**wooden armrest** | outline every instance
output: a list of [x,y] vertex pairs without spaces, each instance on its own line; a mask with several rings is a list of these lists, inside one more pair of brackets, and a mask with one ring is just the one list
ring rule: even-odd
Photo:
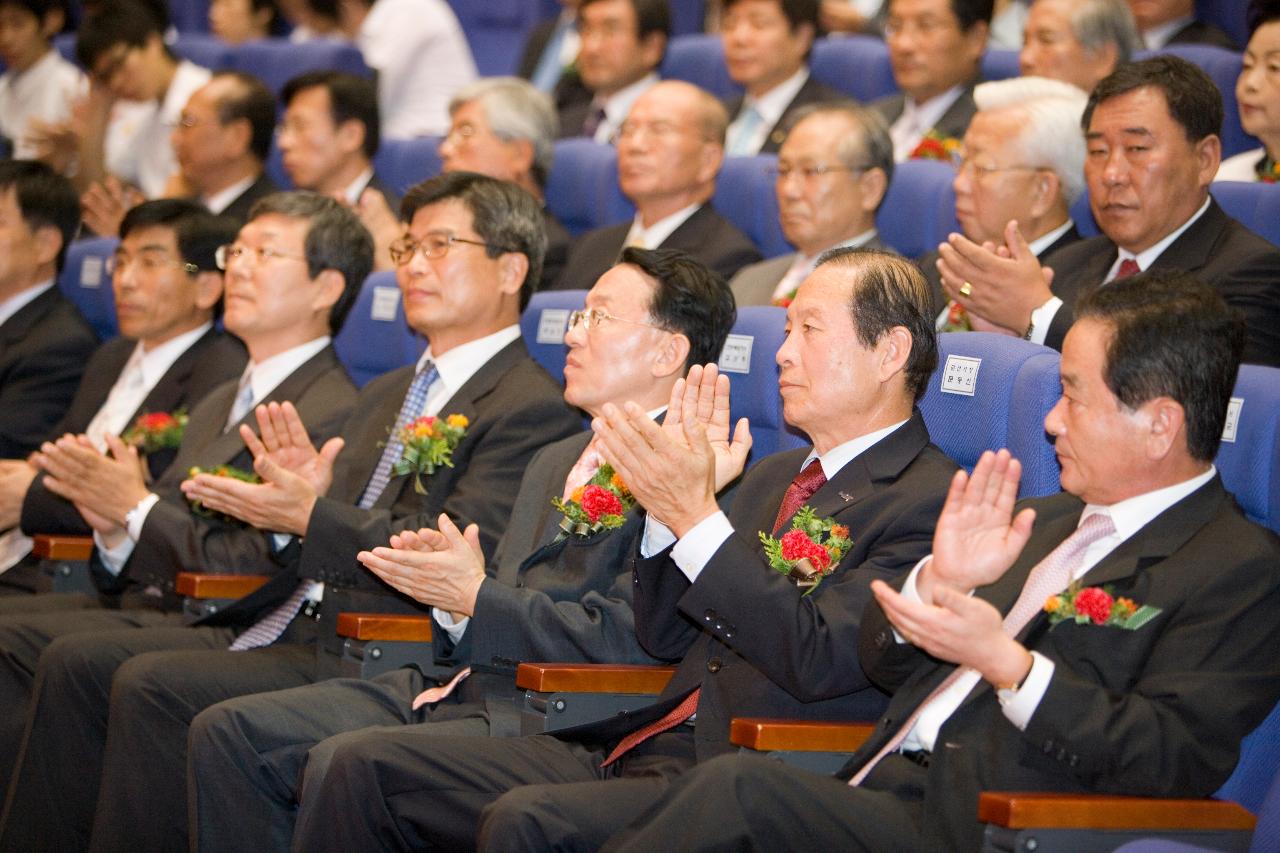
[[522,663],[518,667],[516,681],[518,687],[538,692],[603,693],[632,694],[660,694],[675,671],[675,667],[615,664],[564,664]]
[[432,622],[430,617],[421,615],[344,612],[338,615],[336,633],[341,636],[363,641],[371,640],[417,642],[432,642]]
[[1203,799],[1163,799],[1101,795],[1009,792],[982,792],[978,810],[979,821],[1013,829],[1041,828],[1048,829],[1233,830],[1251,830],[1257,819],[1240,805],[1232,802]]
[[181,595],[197,599],[237,599],[252,593],[268,581],[270,577],[262,575],[217,574],[189,572],[178,573],[176,581],[176,591]]
[[733,744],[760,751],[855,752],[870,737],[875,727],[875,723],[838,722],[759,718],[734,718],[731,723],[730,740]]
[[54,560],[86,561],[90,558],[94,546],[92,537],[86,536],[42,535],[36,535],[33,539],[32,553],[37,557]]

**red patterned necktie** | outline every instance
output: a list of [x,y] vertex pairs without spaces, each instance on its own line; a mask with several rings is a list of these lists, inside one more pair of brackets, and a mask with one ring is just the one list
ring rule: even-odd
[[1142,271],[1135,259],[1127,258],[1122,261],[1118,270],[1113,280],[1120,280],[1137,274]]
[[775,535],[782,527],[812,496],[827,480],[819,459],[815,458],[794,479],[784,495],[774,526]]

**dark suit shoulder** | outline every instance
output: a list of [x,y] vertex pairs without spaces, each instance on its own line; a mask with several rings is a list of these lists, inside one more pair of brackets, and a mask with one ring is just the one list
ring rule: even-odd
[[249,213],[255,203],[262,198],[279,190],[278,186],[264,173],[259,175],[241,194],[234,199],[221,211],[220,215],[233,220],[242,225],[247,221]]
[[743,267],[762,259],[760,251],[744,233],[713,209],[709,203],[701,206],[661,244],[662,248],[680,249],[687,252],[727,280]]
[[1168,44],[1197,44],[1218,47],[1237,52],[1239,48],[1229,34],[1215,25],[1196,20],[1188,24],[1169,39]]
[[542,274],[536,289],[543,290],[552,288],[562,275],[567,263],[572,242],[572,236],[549,209],[543,207],[543,222],[547,237],[547,248],[544,256]]

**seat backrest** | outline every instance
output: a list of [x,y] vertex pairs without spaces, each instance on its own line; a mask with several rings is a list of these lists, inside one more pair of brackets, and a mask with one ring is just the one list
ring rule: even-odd
[[404,313],[399,289],[393,272],[375,272],[366,279],[359,295],[342,328],[334,339],[334,345],[339,359],[356,385],[361,387],[377,376],[416,361],[426,347],[426,340],[409,328]]
[[1242,365],[1233,393],[1223,437],[1215,462],[1225,485],[1251,519],[1280,533],[1280,369],[1253,365]]
[[743,89],[730,78],[724,58],[723,46],[719,35],[694,33],[673,37],[668,44],[665,56],[660,67],[660,75],[665,79],[683,80],[694,84],[723,99],[742,95]]
[[1020,51],[1013,49],[989,48],[984,52],[981,62],[981,78],[986,81],[993,81],[1014,78],[1021,75],[1019,60]]
[[229,67],[232,61],[233,49],[231,45],[216,37],[205,32],[184,32],[179,28],[180,34],[170,47],[178,57],[217,71]]
[[441,160],[437,152],[441,138],[432,136],[412,139],[382,139],[373,161],[375,172],[382,181],[401,197],[412,186],[439,174],[441,170]]
[[629,220],[634,216],[634,206],[622,193],[618,185],[616,150],[611,146],[587,139],[571,138],[555,142],[555,157],[546,186],[546,200],[548,208],[572,235],[577,236],[594,228]]
[[890,63],[887,48],[883,40],[872,36],[857,35],[819,39],[815,42],[810,61],[811,75],[817,80],[861,102],[868,103],[898,91]]
[[1215,25],[1227,32],[1239,47],[1244,47],[1248,40],[1247,9],[1250,0],[1195,0],[1195,16],[1197,20]]
[[939,334],[939,364],[919,405],[934,443],[965,469],[971,471],[983,451],[1007,448],[1023,465],[1019,496],[1026,498],[1059,492],[1059,471],[1053,446],[1043,428],[1044,418],[1060,396],[1059,365],[1060,357],[1057,351],[1022,340],[989,333],[968,332]]
[[718,212],[746,234],[767,258],[793,252],[781,229],[774,179],[777,157],[771,153],[752,156],[726,158],[717,180],[716,189],[712,202]]
[[700,33],[705,30],[706,9],[706,0],[669,0],[671,14],[672,32],[674,36],[689,34]]
[[1100,235],[1100,231],[1093,216],[1088,192],[1086,188],[1071,206],[1070,214],[1078,231],[1083,238],[1087,238]]
[[1223,158],[1257,147],[1260,143],[1245,132],[1240,122],[1239,108],[1235,95],[1235,88],[1242,66],[1242,54],[1214,46],[1198,44],[1169,44],[1157,52],[1178,56],[1199,66],[1214,82],[1222,95],[1224,114],[1221,136]]
[[116,336],[118,332],[111,277],[106,270],[106,261],[115,251],[120,242],[114,237],[84,239],[74,242],[68,247],[64,265],[56,281],[62,293],[74,303],[101,339],[105,340]]
[[465,33],[479,74],[483,76],[514,75],[528,34],[544,16],[537,3],[526,0],[448,0],[450,5]]
[[268,38],[244,43],[233,47],[228,67],[255,75],[277,96],[287,81],[305,72],[320,70],[335,70],[369,77],[373,74],[365,64],[358,48],[351,44],[324,39],[295,43],[283,38]]
[[[1276,800],[1273,782],[1280,764],[1280,704],[1278,704],[1258,728],[1249,734],[1241,744],[1240,758],[1234,771],[1227,781],[1214,795],[1217,799],[1235,801],[1257,815],[1263,807],[1264,800],[1269,802],[1273,813],[1279,804]],[[1272,813],[1269,818],[1273,830],[1269,840],[1274,843],[1280,815]],[[1263,831],[1261,822],[1255,829],[1255,837]]]
[[809,445],[807,438],[802,434],[790,431],[783,420],[782,403],[778,388],[778,368],[775,357],[785,337],[786,310],[773,306],[749,306],[739,308],[736,321],[723,349],[718,364],[731,381],[731,426],[744,416],[749,419],[753,441],[750,461],[754,462],[772,453]]
[[1280,247],[1280,186],[1258,182],[1231,182],[1216,182],[1211,185],[1211,193],[1225,212],[1265,239]]
[[570,312],[584,308],[587,290],[559,290],[535,293],[523,313],[520,322],[521,332],[527,349],[534,360],[563,386],[564,380],[564,366],[568,349],[564,342]]
[[955,172],[950,164],[929,160],[909,160],[897,165],[888,191],[877,215],[877,225],[881,240],[908,258],[915,258],[936,249],[949,233],[961,231],[955,215],[955,194],[952,188]]

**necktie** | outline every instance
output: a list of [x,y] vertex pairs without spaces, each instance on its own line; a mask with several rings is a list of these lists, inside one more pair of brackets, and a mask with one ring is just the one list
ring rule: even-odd
[[796,259],[776,286],[771,300],[775,302],[787,298],[797,289],[808,273],[810,266],[809,259],[798,253]]
[[250,364],[242,375],[233,404],[231,408],[223,431],[227,432],[246,416],[253,406],[252,365]]
[[593,107],[589,112],[583,124],[583,135],[590,138],[594,138],[599,129],[607,119],[607,113],[603,107]]
[[1140,273],[1141,270],[1135,259],[1129,258],[1125,258],[1121,263],[1113,280],[1120,280]]
[[597,438],[593,436],[581,455],[568,474],[562,496],[563,500],[568,501],[575,490],[588,482],[602,464],[603,460],[598,450]]
[[[601,766],[607,766],[639,744],[654,736],[677,726],[691,718],[696,711],[701,690],[698,686],[682,702],[661,718],[627,735],[620,740]],[[819,460],[815,458],[793,480],[784,495],[775,526],[775,532],[827,481]]]
[[[1041,611],[1048,597],[1062,591],[1068,586],[1082,562],[1084,554],[1093,543],[1115,532],[1114,522],[1107,513],[1097,513],[1084,520],[1073,534],[1061,543],[1030,571],[1017,600],[1003,620],[1003,631],[1010,636],[1015,636]],[[897,750],[912,730],[924,709],[939,696],[946,692],[956,681],[972,671],[967,667],[958,666],[916,708],[888,743],[849,780],[849,785],[857,787],[885,756]]]
[[755,106],[749,106],[744,109],[740,118],[737,122],[726,152],[729,156],[746,156],[756,153],[757,146],[753,144],[759,128],[763,121],[763,117]]
[[[415,376],[408,389],[390,436],[373,474],[357,505],[364,510],[371,507],[389,484],[392,467],[401,454],[404,445],[397,438],[399,430],[422,413],[429,387],[439,373],[429,359]],[[229,647],[232,652],[268,646],[279,638],[304,605],[313,581],[307,579],[300,582],[288,599],[237,637]]]
[[142,369],[142,347],[137,347],[110,391],[107,398],[87,427],[85,433],[99,450],[106,450],[105,437],[107,433],[118,433],[128,428],[128,416],[143,402],[137,397],[144,385],[144,377]]

